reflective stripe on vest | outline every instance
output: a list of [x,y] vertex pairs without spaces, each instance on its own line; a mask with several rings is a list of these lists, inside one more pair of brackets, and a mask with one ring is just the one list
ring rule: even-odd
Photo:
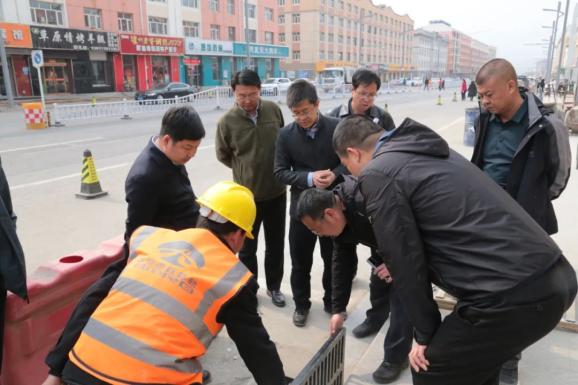
[[131,253],[133,257],[105,299],[94,313],[69,356],[71,361],[86,372],[102,380],[115,385],[159,383],[163,384],[188,385],[194,382],[202,382],[202,370],[196,358],[204,354],[210,342],[222,327],[216,320],[219,311],[250,279],[251,273],[225,245],[209,231],[200,229],[189,229],[178,232],[150,227],[140,227],[131,240]]

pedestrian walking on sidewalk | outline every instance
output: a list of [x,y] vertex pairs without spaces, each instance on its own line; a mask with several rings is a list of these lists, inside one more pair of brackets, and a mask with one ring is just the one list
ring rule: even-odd
[[462,79],[461,86],[460,85],[461,96],[461,100],[464,101],[466,100],[466,94],[468,90],[468,86],[466,80],[464,79]]
[[285,306],[285,298],[280,289],[284,271],[284,248],[286,213],[286,187],[275,179],[273,172],[275,153],[275,145],[279,131],[284,125],[283,115],[277,104],[260,98],[261,81],[257,73],[247,69],[234,74],[231,84],[236,104],[222,116],[217,125],[215,145],[217,159],[232,170],[234,181],[250,189],[254,194],[257,207],[257,214],[253,230],[255,239],[247,239],[238,256],[254,275],[258,275],[257,251],[258,247],[258,235],[263,224],[265,242],[264,265],[267,293],[271,298],[274,305],[281,307]]
[[473,98],[477,96],[477,88],[475,82],[472,80],[468,88],[468,96],[471,102],[472,100],[473,102]]
[[[480,170],[450,148],[436,132],[408,118],[393,131],[385,132],[367,118],[354,116],[343,120],[336,129],[333,140],[334,146],[342,162],[353,174],[359,176],[360,191],[378,243],[379,251],[391,275],[397,292],[414,330],[415,345],[409,355],[414,385],[493,385],[498,383],[500,368],[507,360],[544,336],[556,326],[565,312],[573,303],[577,290],[576,273],[553,240],[544,231],[507,193]],[[433,297],[432,283],[458,299],[454,310],[442,320],[438,306]]]

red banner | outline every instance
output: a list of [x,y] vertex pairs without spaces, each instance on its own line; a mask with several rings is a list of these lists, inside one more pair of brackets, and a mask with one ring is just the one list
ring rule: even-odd
[[120,34],[120,51],[124,54],[149,55],[157,55],[180,56],[184,54],[184,40],[181,38],[154,36],[128,34]]

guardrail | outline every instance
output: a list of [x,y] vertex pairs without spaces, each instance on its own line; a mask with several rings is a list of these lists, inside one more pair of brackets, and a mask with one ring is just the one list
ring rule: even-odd
[[94,119],[108,117],[120,117],[123,119],[131,119],[133,115],[142,113],[163,112],[174,106],[190,104],[194,107],[201,107],[203,106],[219,108],[233,104],[233,95],[232,90],[228,87],[219,87],[197,93],[169,99],[122,100],[113,102],[95,103],[71,104],[60,104],[54,103],[50,112],[53,126],[63,126],[65,121],[90,119]]
[[293,385],[342,385],[344,381],[344,364],[345,342],[345,328],[342,328],[338,333],[328,339],[320,349],[295,378],[291,383]]

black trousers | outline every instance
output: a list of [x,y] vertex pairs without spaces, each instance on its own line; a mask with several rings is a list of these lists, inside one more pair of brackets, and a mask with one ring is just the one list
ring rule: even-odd
[[4,343],[3,345],[4,340],[5,324],[5,310],[7,298],[7,290],[5,287],[4,279],[0,273],[0,374],[2,369]]
[[304,225],[298,220],[291,218],[290,221],[289,236],[290,252],[292,265],[291,278],[291,286],[296,309],[309,309],[311,306],[310,295],[311,297],[311,271],[313,260],[313,256],[316,240],[319,239],[321,255],[323,260],[324,267],[322,279],[322,284],[325,292],[323,298],[324,306],[331,309],[331,294],[332,290],[331,273],[331,265],[333,249],[333,240],[328,237],[319,237],[314,234]]
[[257,209],[256,218],[253,227],[254,240],[246,239],[242,249],[239,253],[239,258],[252,273],[257,277],[258,275],[258,264],[257,260],[258,236],[263,223],[265,242],[265,254],[264,263],[267,289],[272,290],[279,290],[283,276],[285,227],[286,217],[286,195],[285,193],[280,196],[271,200],[256,202]]
[[563,256],[546,273],[534,278],[514,289],[490,300],[478,301],[472,303],[458,302],[453,312],[444,319],[425,352],[426,357],[430,363],[428,371],[413,372],[413,385],[498,385],[500,369],[503,363],[549,333],[557,324],[566,310],[570,307],[576,295],[577,289],[576,273]]

